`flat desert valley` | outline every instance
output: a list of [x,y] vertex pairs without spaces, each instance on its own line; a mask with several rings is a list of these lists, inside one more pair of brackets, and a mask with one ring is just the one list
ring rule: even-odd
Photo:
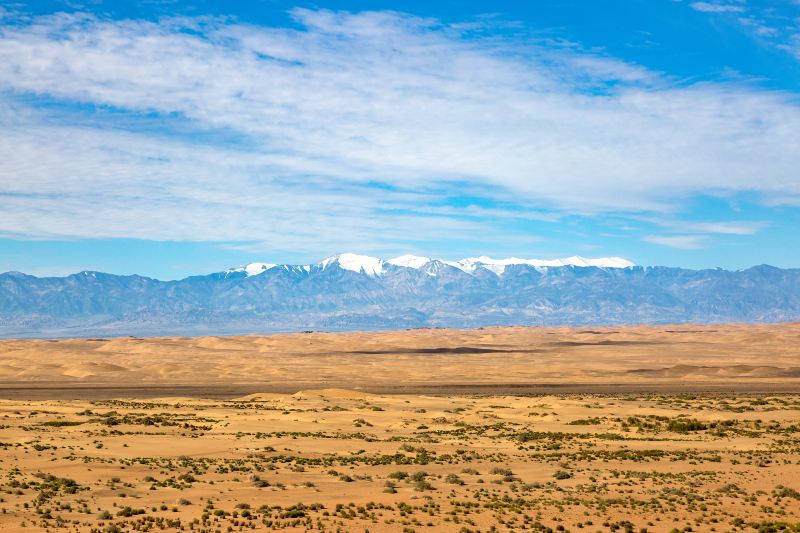
[[0,341],[0,531],[356,531],[666,531],[800,531],[800,324],[771,325],[675,326],[599,328],[499,328],[362,333],[305,333],[265,336],[84,339]]

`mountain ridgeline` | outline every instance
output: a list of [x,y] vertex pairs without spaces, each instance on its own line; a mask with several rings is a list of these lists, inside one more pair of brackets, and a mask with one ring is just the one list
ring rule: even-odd
[[83,272],[63,277],[40,278],[15,272],[0,274],[0,337],[60,336],[229,334],[310,330],[394,329],[424,327],[475,327],[495,325],[597,325],[800,321],[800,269],[781,269],[764,265],[738,271],[633,266],[618,258],[591,260],[576,258],[555,261],[470,259],[452,263],[408,256],[389,261],[343,253],[314,265],[277,265],[258,263],[213,274],[167,282],[136,275],[121,276],[96,272]]

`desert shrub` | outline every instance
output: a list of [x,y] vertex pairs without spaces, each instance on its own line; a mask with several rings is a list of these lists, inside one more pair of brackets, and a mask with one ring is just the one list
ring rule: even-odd
[[410,476],[411,480],[412,481],[416,482],[423,481],[428,476],[427,472],[423,471],[419,471],[414,473],[414,474]]
[[600,419],[596,417],[591,417],[593,418],[580,419],[569,422],[568,425],[598,425],[601,423]]
[[449,473],[445,478],[445,482],[450,484],[463,485],[465,484],[463,480],[456,475],[457,474]]
[[142,514],[146,514],[144,509],[138,509],[127,506],[117,512],[117,516],[124,517],[129,517]]
[[783,498],[791,498],[795,499],[800,500],[800,493],[796,490],[782,485],[778,485],[773,491],[773,495],[778,499]]
[[269,482],[266,480],[262,479],[258,476],[254,474],[251,478],[253,485],[259,488],[262,488],[270,486]]
[[670,421],[667,427],[668,431],[679,433],[684,433],[696,431],[700,431],[708,429],[708,425],[696,419],[682,419],[678,418]]
[[416,481],[414,485],[414,490],[417,491],[422,492],[428,490],[434,490],[434,487],[427,481],[423,479]]
[[76,426],[85,423],[81,421],[48,421],[41,424],[42,426],[57,427],[61,427]]

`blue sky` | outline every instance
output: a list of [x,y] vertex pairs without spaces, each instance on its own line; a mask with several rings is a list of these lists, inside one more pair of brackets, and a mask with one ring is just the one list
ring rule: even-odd
[[0,271],[18,270],[39,275],[61,275],[86,269],[176,278],[255,261],[307,263],[344,250],[389,258],[406,252],[446,259],[480,255],[538,258],[622,256],[642,265],[741,268],[763,263],[800,267],[800,1],[676,0],[492,2],[490,12],[485,2],[50,2],[39,0],[0,7]]

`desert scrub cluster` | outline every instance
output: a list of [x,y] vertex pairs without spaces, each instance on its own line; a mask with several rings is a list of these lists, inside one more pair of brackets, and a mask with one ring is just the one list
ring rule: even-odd
[[[800,520],[799,488],[794,481],[800,469],[800,404],[794,396],[741,397],[714,395],[570,395],[527,398],[407,398],[381,400],[294,398],[264,401],[110,402],[14,406],[0,416],[4,427],[0,459],[0,526],[11,531],[22,526],[37,530],[118,531],[184,530],[210,533],[253,530],[377,531],[618,531],[793,531]],[[212,429],[192,431],[183,424]]]

